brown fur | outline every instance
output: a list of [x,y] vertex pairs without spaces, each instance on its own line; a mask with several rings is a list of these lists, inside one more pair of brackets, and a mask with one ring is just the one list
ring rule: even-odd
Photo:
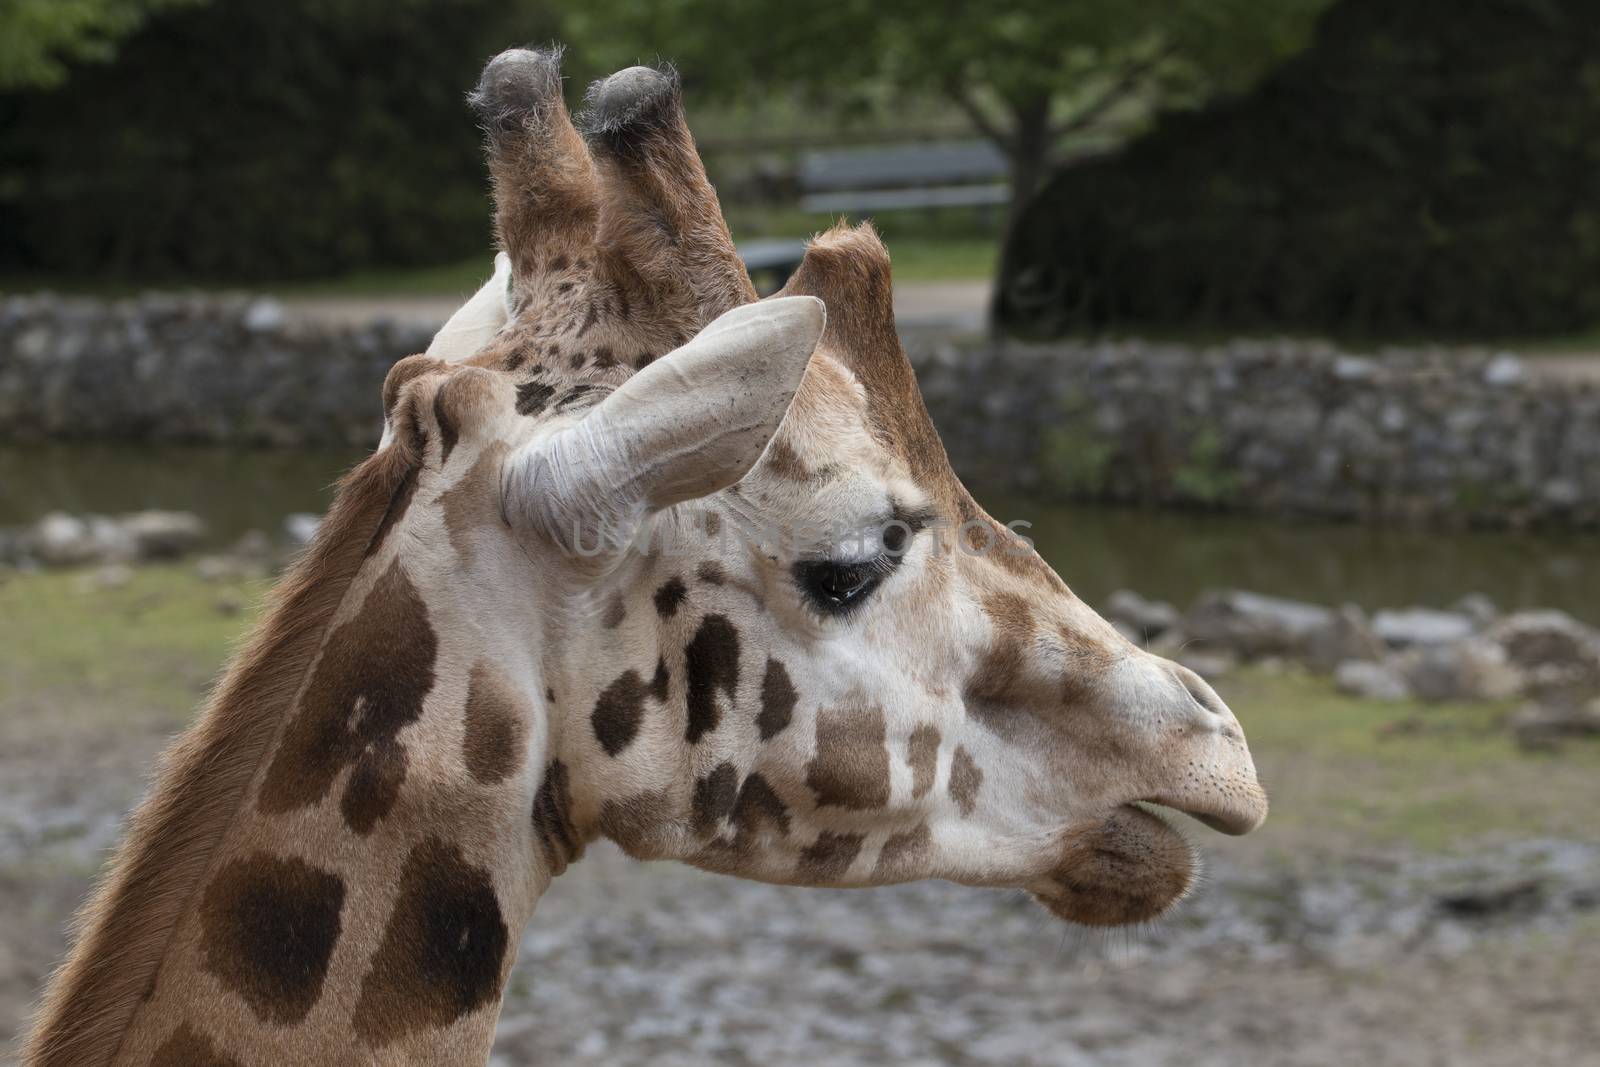
[[211,1039],[188,1024],[183,1022],[157,1050],[151,1062],[151,1067],[242,1067],[239,1061],[219,1050]]
[[870,810],[883,807],[889,801],[890,783],[885,718],[881,707],[819,708],[816,720],[816,756],[806,767],[806,782],[815,794],[818,806],[834,806],[855,810]]
[[241,808],[246,790],[283,726],[312,661],[384,515],[413,466],[403,438],[359,467],[347,477],[313,544],[280,585],[275,601],[243,653],[238,656],[197,722],[168,751],[154,789],[132,816],[128,833],[103,882],[77,920],[78,935],[70,955],[51,982],[22,1058],[31,1067],[96,1067],[112,1061],[140,1003],[150,993],[170,937],[206,877],[216,848]]

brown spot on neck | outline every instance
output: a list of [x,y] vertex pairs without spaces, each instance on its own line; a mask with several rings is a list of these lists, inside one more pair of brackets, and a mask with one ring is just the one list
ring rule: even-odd
[[320,997],[331,957],[340,933],[345,886],[341,878],[294,858],[282,859],[261,852],[226,864],[206,888],[200,912],[204,936],[204,967],[228,989],[243,999],[262,1021],[284,1024],[302,1021]]
[[470,467],[452,487],[440,494],[439,498],[446,530],[452,549],[465,564],[472,564],[476,558],[476,540],[488,531],[496,530],[509,532],[509,527],[500,510],[500,472],[509,447],[498,441],[486,446]]
[[424,700],[433,685],[437,642],[426,607],[397,559],[377,581],[355,617],[332,632],[296,714],[291,720],[264,779],[257,803],[263,814],[280,814],[315,804],[327,796],[341,770],[353,768],[340,804],[348,824],[356,833],[365,834],[392,808],[405,776],[405,752],[397,737],[401,729],[420,718]]
[[471,670],[464,714],[463,759],[473,779],[483,784],[494,784],[508,777],[521,767],[524,759],[527,707],[518,697],[510,683],[491,666],[480,662]]
[[887,882],[904,881],[926,876],[926,872],[920,869],[932,850],[932,836],[928,824],[924,822],[910,830],[898,832],[887,838],[881,848],[874,870],[875,879]]
[[565,764],[559,759],[548,764],[535,799],[532,820],[535,838],[539,841],[547,867],[552,877],[560,874],[582,854],[583,844],[571,816],[571,797],[569,773]]
[[827,884],[837,882],[843,878],[861,850],[864,839],[862,834],[822,831],[814,843],[802,851],[797,868],[797,876],[802,883],[817,884]]
[[243,1067],[240,1061],[222,1051],[210,1037],[185,1022],[180,1024],[167,1039],[157,1049],[150,1062],[150,1067]]
[[382,941],[363,982],[352,1022],[356,1034],[370,1047],[381,1048],[412,1032],[444,1027],[497,1001],[507,968],[509,935],[489,871],[467,862],[458,846],[430,837],[413,847],[402,870],[397,899]]
[[268,750],[345,595],[384,512],[408,470],[405,456],[386,448],[347,475],[313,543],[279,585],[274,602],[243,653],[236,658],[199,719],[171,748],[154,789],[132,817],[130,829],[107,877],[82,914],[80,938],[48,987],[22,1058],[39,1067],[105,1067],[117,1054],[136,1012],[151,989],[179,918],[192,899]]

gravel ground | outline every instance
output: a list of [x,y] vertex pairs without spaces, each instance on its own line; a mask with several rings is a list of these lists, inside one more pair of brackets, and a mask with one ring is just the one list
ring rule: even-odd
[[[1174,918],[1148,929],[1106,937],[1058,925],[1023,896],[931,883],[867,891],[816,891],[746,884],[673,865],[633,863],[609,846],[596,847],[551,888],[525,938],[501,1019],[494,1064],[644,1065],[1122,1064],[1600,1064],[1600,1018],[1592,1010],[1592,991],[1600,986],[1600,845],[1549,839],[1449,858],[1390,853],[1298,863],[1255,857],[1215,859],[1204,887]],[[107,736],[77,745],[70,764],[14,748],[0,763],[0,1041],[14,1034],[41,979],[63,947],[62,926],[138,789],[138,772],[159,744],[153,729],[134,738]]]

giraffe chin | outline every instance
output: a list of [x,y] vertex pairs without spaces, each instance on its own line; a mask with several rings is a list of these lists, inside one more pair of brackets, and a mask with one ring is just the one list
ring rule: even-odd
[[1200,868],[1198,857],[1185,838],[1161,818],[1141,808],[1126,804],[1101,820],[1071,829],[1063,836],[1060,856],[1048,874],[1027,887],[1042,906],[1059,918],[1082,926],[1111,927],[1143,923],[1159,918],[1183,898],[1193,884]]

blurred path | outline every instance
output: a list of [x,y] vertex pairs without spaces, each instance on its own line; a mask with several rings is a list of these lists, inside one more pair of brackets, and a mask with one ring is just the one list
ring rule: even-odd
[[1531,378],[1578,384],[1600,384],[1600,352],[1524,353],[1522,359]]
[[[355,325],[381,318],[422,325],[441,325],[456,308],[472,294],[458,296],[289,297],[281,301],[291,320],[338,325]],[[945,327],[964,331],[982,329],[990,289],[987,281],[939,281],[898,283],[895,294],[896,315],[901,325],[921,328]]]

